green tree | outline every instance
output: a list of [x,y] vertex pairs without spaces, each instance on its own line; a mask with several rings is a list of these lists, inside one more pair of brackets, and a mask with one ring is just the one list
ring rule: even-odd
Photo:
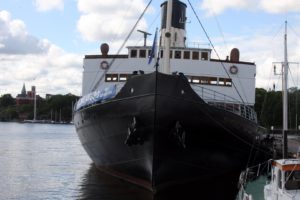
[[7,107],[13,105],[15,105],[15,99],[10,95],[12,94],[5,94],[1,96],[0,99],[0,107]]

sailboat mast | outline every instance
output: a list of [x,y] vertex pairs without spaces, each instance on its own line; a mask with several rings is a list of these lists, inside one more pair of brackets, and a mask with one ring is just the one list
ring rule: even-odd
[[285,21],[285,27],[284,44],[284,54],[283,71],[283,78],[282,82],[283,88],[283,130],[288,130],[288,114],[287,116],[288,110],[288,94],[287,90],[288,74],[288,65],[287,48],[287,21]]
[[171,28],[172,14],[173,4],[173,0],[168,0],[167,5],[167,10],[166,27],[166,31],[164,35],[161,37],[165,37],[164,52],[164,63],[162,67],[161,72],[166,74],[170,74],[170,54],[171,36]]
[[34,116],[33,121],[36,121],[36,90],[35,86],[33,87],[34,91],[33,89],[34,95]]
[[288,77],[288,64],[287,45],[287,21],[285,21],[285,26],[284,45],[284,60],[282,68],[283,68],[282,80],[283,106],[283,158],[287,158],[287,139],[288,121],[288,93],[287,89]]

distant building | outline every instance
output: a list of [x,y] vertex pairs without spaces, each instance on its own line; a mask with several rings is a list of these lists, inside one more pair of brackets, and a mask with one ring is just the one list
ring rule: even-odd
[[[31,87],[31,91],[27,91],[26,93],[25,83],[24,82],[21,92],[21,94],[18,94],[16,98],[16,103],[17,105],[32,104],[34,103],[34,100],[36,91],[36,87],[34,86]],[[37,99],[41,98],[37,95],[36,98]]]

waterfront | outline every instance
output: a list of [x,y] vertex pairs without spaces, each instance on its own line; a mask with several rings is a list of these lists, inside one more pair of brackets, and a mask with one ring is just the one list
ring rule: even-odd
[[[102,173],[96,169],[82,147],[77,136],[73,125],[32,124],[10,123],[0,123],[0,191],[0,199],[34,200],[41,199],[67,199],[80,199],[123,200],[144,200],[151,199],[148,192],[140,188]],[[265,182],[260,179],[259,184],[250,185],[250,192],[255,194],[256,200],[262,195],[262,189],[261,184]],[[162,199],[169,199],[167,197]]]

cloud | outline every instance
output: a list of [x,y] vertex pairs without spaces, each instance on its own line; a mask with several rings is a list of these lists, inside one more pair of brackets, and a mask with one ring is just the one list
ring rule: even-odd
[[293,12],[300,12],[300,1],[298,0],[279,0],[270,2],[270,0],[261,0],[260,5],[262,9],[270,13],[274,13],[276,14],[280,13]]
[[[13,55],[6,55],[0,54],[0,79],[2,83],[7,83],[5,87],[11,90],[7,92],[13,94],[14,96],[20,93],[23,82],[28,88],[32,85],[36,85],[38,93],[43,96],[47,93],[54,94],[65,94],[71,92],[74,94],[81,95],[82,65],[82,56],[80,55],[68,53],[56,46],[52,44],[51,45],[48,52],[41,55],[37,54]],[[4,85],[0,84],[0,95],[3,94]],[[56,89],[60,87],[60,91]]]
[[[146,6],[143,0],[120,1],[118,0],[103,1],[87,0],[78,0],[78,9],[81,14],[77,24],[77,29],[81,35],[83,39],[92,42],[99,41],[104,42],[108,41],[112,41],[116,42],[120,40],[124,40],[126,36],[129,32],[136,22],[138,18]],[[145,30],[147,26],[146,22],[143,18],[138,27]]]
[[64,6],[64,0],[35,0],[35,3],[34,3],[38,11],[43,12],[57,9],[58,10],[63,10]]
[[[277,84],[276,85],[276,89],[281,90],[281,76],[274,75],[273,62],[283,62],[284,59],[283,54],[283,35],[279,34],[275,37],[270,34],[261,34],[262,30],[257,30],[251,35],[247,35],[236,37],[232,36],[227,38],[227,45],[229,48],[229,52],[225,47],[225,45],[221,44],[216,44],[215,47],[222,60],[228,55],[229,55],[232,48],[238,48],[240,51],[240,61],[253,62],[256,64],[256,87],[264,88],[267,89],[272,88],[273,83]],[[288,35],[288,58],[290,62],[298,62],[300,59],[298,52],[300,51],[300,38],[292,34]],[[296,81],[300,74],[300,70],[297,69],[298,65],[290,64],[289,81],[288,86],[293,87],[297,85]],[[277,73],[281,73],[281,66],[279,63],[277,66]],[[212,40],[214,41],[219,40],[214,38]],[[216,58],[216,57],[213,51],[213,57]]]
[[206,15],[210,16],[216,14],[220,14],[226,10],[229,9],[237,9],[235,10],[246,9],[251,8],[255,6],[258,0],[221,0],[223,1],[217,0],[203,0],[200,6],[201,9],[206,11]]
[[220,14],[224,12],[226,10],[232,9],[237,10],[251,10],[255,9],[262,10],[269,13],[280,14],[278,13],[295,12],[299,12],[300,10],[300,1],[298,0],[278,0],[274,1],[266,0],[221,0],[223,1],[217,0],[203,0],[200,6],[201,9],[206,11],[206,15],[210,16],[216,14]]
[[11,19],[11,16],[9,12],[5,11],[0,11],[0,53],[5,54],[20,54],[41,53],[45,53],[49,47],[49,43],[45,40],[40,40],[35,37],[31,35],[27,32],[25,23],[23,21],[16,19]]
[[65,94],[70,92],[77,95],[81,95],[82,65],[82,55],[75,54],[66,52],[56,45],[45,39],[39,39],[29,34],[27,30],[24,22],[20,20],[12,19],[10,13],[6,11],[1,11],[0,16],[0,94],[9,93],[13,94],[15,97],[21,90],[24,82],[29,89],[31,85],[36,85],[38,94],[43,96],[47,93],[54,94]]

